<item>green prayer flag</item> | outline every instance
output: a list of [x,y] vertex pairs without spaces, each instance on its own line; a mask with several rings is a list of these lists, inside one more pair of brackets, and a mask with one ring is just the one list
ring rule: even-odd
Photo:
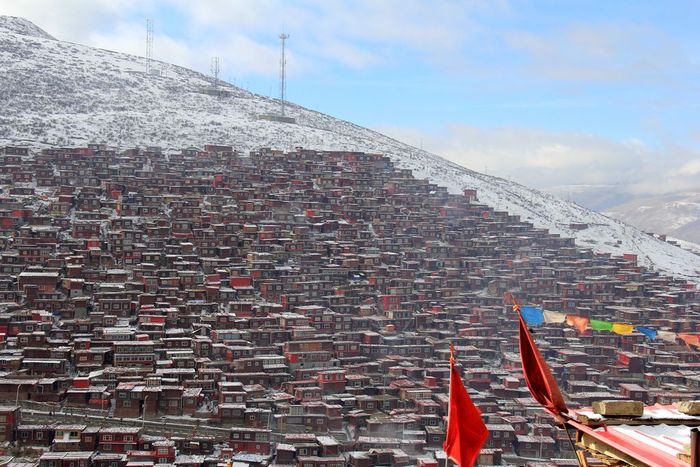
[[589,323],[590,327],[594,330],[597,331],[612,331],[613,327],[613,323],[599,320],[591,319]]

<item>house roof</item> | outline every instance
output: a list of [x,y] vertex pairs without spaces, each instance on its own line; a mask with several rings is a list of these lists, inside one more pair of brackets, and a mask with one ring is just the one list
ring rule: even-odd
[[660,467],[677,467],[689,465],[679,457],[687,454],[691,439],[691,429],[696,426],[700,426],[700,417],[681,413],[674,405],[657,405],[646,407],[641,417],[606,417],[595,413],[589,408],[572,411],[577,420],[570,420],[568,424],[578,430],[581,436],[580,444],[595,455],[616,459],[628,463],[640,462]]

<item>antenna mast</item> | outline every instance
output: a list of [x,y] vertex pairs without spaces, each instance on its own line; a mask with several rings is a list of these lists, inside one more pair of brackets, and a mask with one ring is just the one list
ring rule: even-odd
[[214,86],[218,88],[219,81],[220,65],[219,61],[219,57],[212,57],[211,62],[210,70],[214,79]]
[[279,36],[281,43],[281,48],[280,71],[280,88],[281,110],[281,115],[285,117],[285,97],[286,91],[285,74],[286,72],[285,43],[289,36],[288,34],[282,33]]
[[150,74],[152,69],[153,51],[153,30],[154,32],[153,23],[153,19],[147,17],[146,24],[146,47],[147,69],[147,73]]

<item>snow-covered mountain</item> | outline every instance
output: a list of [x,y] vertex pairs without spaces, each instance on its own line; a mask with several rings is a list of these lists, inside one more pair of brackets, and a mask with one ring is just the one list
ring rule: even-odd
[[700,243],[700,191],[671,193],[638,199],[606,209],[606,214],[636,226],[647,231],[668,235],[691,242]]
[[[0,18],[0,144],[20,144],[38,147],[53,145],[83,145],[92,142],[123,146],[158,146],[175,149],[206,143],[230,144],[243,151],[263,146],[285,149],[295,146],[317,149],[342,149],[386,153],[399,167],[412,169],[415,175],[446,186],[454,193],[466,187],[477,189],[480,200],[496,208],[516,214],[538,226],[575,238],[580,246],[614,254],[637,253],[640,263],[700,283],[700,257],[653,238],[633,227],[550,195],[503,179],[475,172],[371,130],[293,104],[287,105],[287,115],[296,118],[296,125],[258,119],[260,114],[278,113],[278,102],[223,83],[221,87],[231,94],[221,99],[203,92],[213,84],[211,78],[191,70],[160,62],[155,63],[158,75],[146,75],[147,59],[57,40],[26,20],[10,17]],[[570,230],[570,223],[584,223],[590,226],[584,230]]]

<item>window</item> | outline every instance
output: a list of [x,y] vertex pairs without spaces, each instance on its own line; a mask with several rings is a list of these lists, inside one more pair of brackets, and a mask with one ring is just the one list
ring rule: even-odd
[[45,434],[41,431],[37,431],[35,435],[35,439],[38,440],[43,440],[43,435]]

